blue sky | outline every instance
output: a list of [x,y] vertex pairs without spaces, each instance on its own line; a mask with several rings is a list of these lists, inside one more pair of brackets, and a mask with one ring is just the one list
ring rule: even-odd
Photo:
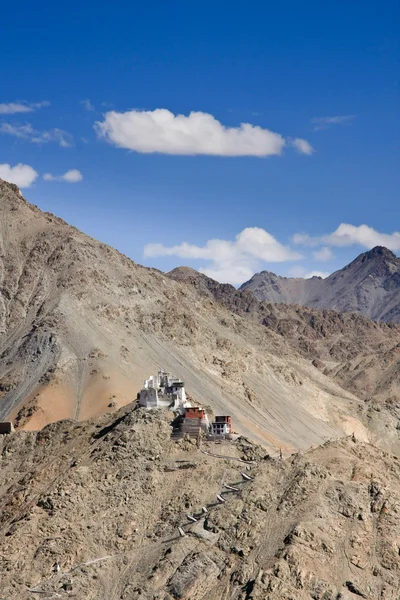
[[221,280],[238,284],[256,270],[267,269],[285,276],[332,272],[372,246],[382,244],[400,252],[399,156],[400,152],[400,50],[399,45],[400,11],[398,2],[251,2],[230,4],[217,1],[192,4],[187,2],[115,3],[72,2],[66,3],[24,2],[3,7],[0,41],[1,71],[0,106],[0,176],[22,184],[25,197],[45,210],[56,213],[89,234],[111,244],[140,263],[166,270],[182,264],[191,265]]

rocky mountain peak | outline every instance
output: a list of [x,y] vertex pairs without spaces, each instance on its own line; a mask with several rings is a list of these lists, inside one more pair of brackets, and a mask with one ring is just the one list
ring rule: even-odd
[[17,193],[21,194],[20,190],[17,185],[6,181],[0,178],[0,187],[3,188],[8,188]]
[[309,279],[289,278],[274,276],[267,272],[255,274],[249,281],[242,285],[240,289],[251,291],[260,301],[264,300],[274,303],[296,304],[319,309],[333,309],[339,311],[361,313],[375,320],[400,322],[400,259],[388,248],[381,246],[377,246],[361,254],[349,264],[335,272],[325,279],[318,277],[313,277]]
[[400,261],[397,257],[392,251],[387,248],[383,246],[376,246],[368,251],[359,255],[349,266],[354,263],[358,262],[364,263],[368,261],[372,261],[372,260],[380,262],[381,261]]
[[380,256],[397,259],[395,258],[397,258],[395,254],[389,249],[383,246],[376,246],[366,253],[364,253],[370,257],[379,256]]

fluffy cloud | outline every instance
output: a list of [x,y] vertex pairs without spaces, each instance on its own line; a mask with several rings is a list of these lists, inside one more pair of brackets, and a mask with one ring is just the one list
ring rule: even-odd
[[73,139],[71,135],[60,129],[56,128],[46,131],[41,132],[33,128],[31,124],[28,123],[23,125],[14,125],[10,123],[2,123],[0,126],[0,133],[11,135],[18,138],[27,140],[33,143],[42,144],[52,142],[56,142],[62,147],[68,147],[72,146]]
[[47,181],[62,181],[70,183],[76,183],[82,181],[83,177],[82,173],[78,169],[68,170],[65,174],[58,176],[54,176],[49,173],[43,174],[43,179]]
[[0,114],[11,114],[32,112],[40,108],[49,106],[51,102],[45,101],[35,103],[20,102],[4,103],[0,103]]
[[219,281],[235,284],[240,284],[248,279],[259,269],[263,262],[281,262],[301,259],[302,255],[279,243],[271,234],[261,228],[254,227],[245,229],[237,235],[234,241],[216,239],[210,240],[203,247],[186,243],[170,247],[166,247],[161,244],[148,244],[144,249],[145,257],[164,256],[175,256],[185,259],[201,259],[210,262],[198,270],[203,273]]
[[[211,115],[203,112],[191,112],[189,116],[181,115],[175,115],[167,109],[156,109],[152,111],[133,110],[122,113],[114,111],[107,112],[104,117],[104,121],[96,123],[95,127],[99,136],[105,138],[108,142],[120,147],[142,153],[158,153],[178,155],[256,156],[263,157],[274,155],[280,155],[287,142],[283,136],[279,134],[248,123],[243,123],[238,127],[226,127]],[[301,152],[310,154],[306,140],[298,140],[297,149]]]
[[20,163],[13,167],[8,164],[0,164],[0,178],[8,182],[16,184],[19,188],[26,188],[30,187],[37,178],[38,174],[31,166]]
[[342,116],[321,117],[313,118],[311,121],[314,125],[313,131],[318,131],[330,128],[334,125],[341,124],[348,122],[354,119],[356,115],[340,115]]
[[400,250],[400,232],[394,232],[390,234],[382,233],[364,224],[359,226],[355,226],[350,224],[342,223],[334,232],[320,237],[314,237],[307,234],[296,234],[293,238],[294,243],[307,246],[316,246],[323,244],[330,246],[343,247],[355,245],[360,245],[368,249],[378,246],[384,246],[394,251]]
[[333,258],[333,254],[331,249],[329,247],[325,246],[318,250],[312,253],[315,260],[322,261],[327,261]]
[[299,138],[296,138],[290,142],[291,144],[299,153],[303,154],[310,155],[315,151],[309,142],[303,139]]

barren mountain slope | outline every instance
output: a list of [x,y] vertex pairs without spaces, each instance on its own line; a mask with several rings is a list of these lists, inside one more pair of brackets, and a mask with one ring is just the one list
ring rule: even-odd
[[246,289],[253,292],[259,300],[290,304],[298,304],[314,308],[333,309],[339,311],[358,312],[374,320],[390,322],[400,322],[400,259],[392,252],[386,248],[378,246],[360,255],[348,265],[332,274],[325,279],[314,277],[310,279],[288,278],[280,277],[272,273],[264,271],[253,276],[252,279],[242,285],[241,289]]
[[235,428],[271,448],[282,447],[285,452],[319,443],[325,439],[356,431],[366,439],[368,434],[362,423],[361,402],[340,388],[292,350],[281,336],[256,323],[248,321],[183,283],[176,282],[157,271],[139,266],[109,247],[86,236],[53,215],[45,214],[24,200],[15,186],[0,181],[1,243],[0,389],[0,418],[12,417],[21,426],[34,429],[61,418],[87,418],[104,412],[110,403],[117,408],[134,399],[143,379],[161,366],[185,380],[188,391],[199,403],[210,405],[219,413],[232,415]]
[[[39,432],[17,432],[0,438],[0,503],[4,507],[0,519],[0,565],[1,597],[11,600],[45,599],[74,597],[89,600],[271,600],[398,600],[400,592],[400,485],[400,461],[374,447],[348,438],[328,443],[303,455],[294,455],[285,460],[269,458],[263,450],[242,439],[230,445],[206,443],[200,448],[188,441],[172,442],[166,415],[122,408],[119,412],[80,424],[67,421],[50,425]],[[255,479],[247,481],[240,475],[243,471]],[[187,514],[196,515],[197,523],[189,521]],[[218,504],[217,493],[227,501]],[[187,534],[180,537],[179,525]]]
[[[269,332],[277,333],[285,340],[290,348],[295,349],[314,366],[337,382],[345,389],[352,392],[364,401],[363,407],[358,407],[365,421],[381,438],[381,443],[391,438],[399,439],[397,428],[400,422],[400,325],[374,322],[361,315],[350,313],[340,313],[329,310],[315,310],[297,306],[259,302],[251,292],[244,290],[237,290],[232,286],[221,284],[187,267],[181,267],[169,272],[169,277],[180,281],[201,293],[216,300],[231,311],[249,320],[263,324]],[[389,412],[391,418],[388,422],[384,416]]]
[[262,300],[273,303],[297,304],[306,306],[315,293],[318,293],[323,287],[323,278],[315,276],[309,279],[300,278],[282,277],[266,270],[256,274],[248,281],[242,284],[240,289],[250,291],[255,295],[258,300]]

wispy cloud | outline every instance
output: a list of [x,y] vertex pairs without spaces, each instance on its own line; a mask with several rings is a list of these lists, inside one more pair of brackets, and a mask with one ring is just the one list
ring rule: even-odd
[[376,246],[384,246],[394,251],[400,250],[400,232],[386,233],[380,232],[365,224],[356,226],[342,222],[336,230],[329,234],[318,236],[310,236],[307,234],[297,234],[292,237],[295,244],[313,247],[321,245],[339,247],[343,247],[357,245],[370,249]]
[[60,129],[56,128],[46,131],[39,131],[33,128],[31,124],[29,123],[22,125],[16,125],[9,123],[0,123],[0,133],[7,134],[17,138],[24,139],[33,143],[42,144],[52,142],[56,142],[62,147],[69,147],[73,145],[73,137],[68,133]]
[[303,139],[299,138],[296,138],[292,140],[291,139],[290,143],[299,153],[307,155],[311,155],[314,151],[314,149],[309,142]]
[[313,255],[314,259],[321,262],[331,260],[333,257],[333,253],[332,251],[329,247],[325,246],[318,250],[313,252]]
[[292,277],[305,279],[309,279],[313,277],[317,277],[326,278],[331,274],[329,272],[316,270],[311,271],[307,271],[306,267],[300,266],[293,266],[289,271],[289,275]]
[[338,115],[340,116],[320,117],[316,117],[310,120],[314,126],[313,130],[318,131],[331,128],[332,126],[337,125],[343,124],[352,121],[355,117],[355,115]]
[[5,163],[6,164],[0,164],[0,178],[8,182],[16,184],[19,188],[27,188],[31,186],[37,178],[38,174],[35,169],[28,165],[20,163],[13,167],[9,164]]
[[[249,156],[264,157],[281,154],[285,146],[292,145],[292,141],[286,139],[280,134],[249,123],[242,123],[237,127],[226,127],[210,114],[199,112],[192,112],[187,116],[173,113],[166,109],[156,109],[152,111],[132,110],[122,113],[114,111],[107,112],[104,116],[104,120],[95,124],[97,134],[116,146],[142,153],[159,153],[177,155]],[[308,142],[299,139],[296,147],[299,152],[310,154]]]
[[45,101],[35,103],[31,103],[23,101],[17,101],[19,102],[4,103],[0,103],[0,114],[8,114],[25,113],[32,112],[38,109],[49,106],[51,102]]
[[83,175],[79,170],[75,169],[71,169],[62,175],[56,176],[49,173],[45,173],[42,178],[47,181],[62,181],[70,183],[75,183],[79,182],[83,180]]
[[95,110],[95,108],[89,98],[82,100],[81,103],[87,111],[94,112]]
[[144,249],[145,257],[166,256],[176,256],[183,259],[200,259],[207,262],[199,271],[219,281],[235,284],[239,284],[249,279],[256,271],[260,269],[263,263],[276,263],[301,259],[303,255],[282,244],[263,228],[253,227],[245,229],[237,235],[234,240],[226,240],[214,239],[207,241],[204,246],[198,246],[186,242],[169,248],[161,244],[148,244]]

